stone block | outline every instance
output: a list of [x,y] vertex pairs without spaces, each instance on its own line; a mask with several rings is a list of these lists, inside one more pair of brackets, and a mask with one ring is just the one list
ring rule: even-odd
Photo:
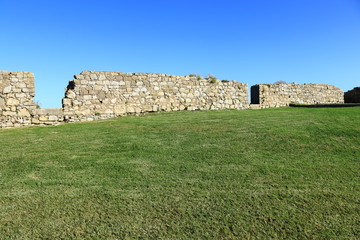
[[10,93],[12,89],[12,86],[8,86],[4,88],[3,91],[4,94]]
[[30,112],[26,109],[22,109],[19,111],[19,115],[21,116],[30,117]]
[[48,120],[48,116],[39,116],[38,120],[39,118],[39,121],[47,121]]
[[10,98],[6,100],[6,105],[12,106],[16,105],[20,105],[18,104],[20,103],[18,99],[12,98]]
[[90,73],[90,79],[93,80],[98,80],[98,78],[96,74],[92,73],[91,75]]

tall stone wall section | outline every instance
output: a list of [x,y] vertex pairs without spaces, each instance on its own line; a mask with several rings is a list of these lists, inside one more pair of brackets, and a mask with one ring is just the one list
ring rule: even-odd
[[35,96],[34,79],[34,75],[29,72],[18,72],[0,71],[0,127],[13,127],[27,125],[31,125],[31,115],[32,111],[36,109],[36,105],[32,98]]
[[62,109],[56,109],[48,110],[46,109],[39,109],[33,99],[35,95],[34,77],[33,73],[27,72],[20,72],[0,71],[0,128],[16,127],[32,125],[50,125],[57,124],[62,121]]
[[256,85],[251,87],[252,95],[252,103],[260,104],[261,108],[280,107],[287,106],[291,103],[308,104],[315,104],[338,103],[344,103],[344,94],[342,90],[332,85],[320,84],[301,84],[292,83],[288,84],[262,84]]
[[148,73],[129,73],[113,72],[85,71],[80,74],[74,76],[74,80],[70,81],[63,99],[64,116],[66,121],[89,121],[95,119],[109,118],[134,113],[154,112],[163,111],[196,110],[239,109],[245,109],[249,107],[248,92],[248,88],[247,84],[232,81],[228,82],[215,81],[211,81],[204,79],[199,80],[195,77]]
[[355,87],[355,88],[349,91],[345,92],[344,99],[345,99],[345,103],[360,103],[360,87]]

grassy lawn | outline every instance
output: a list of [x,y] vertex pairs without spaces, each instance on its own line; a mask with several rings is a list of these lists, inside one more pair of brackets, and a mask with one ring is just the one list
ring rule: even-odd
[[360,219],[360,107],[348,108],[321,108],[317,109],[287,108],[260,110],[184,112],[132,116],[89,123],[79,123],[50,127],[33,127],[17,129],[0,129],[0,239],[132,239],[136,238],[153,239],[275,239],[357,239],[360,235],[359,227]]

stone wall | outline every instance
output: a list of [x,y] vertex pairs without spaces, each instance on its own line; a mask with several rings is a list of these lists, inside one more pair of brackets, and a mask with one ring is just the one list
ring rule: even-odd
[[346,103],[360,103],[360,87],[355,87],[355,88],[349,91],[345,92],[344,96],[345,102]]
[[252,104],[260,104],[261,108],[278,107],[288,106],[291,103],[309,104],[332,103],[344,103],[344,95],[342,90],[332,85],[320,84],[301,84],[291,83],[289,84],[262,84],[256,85],[251,87],[252,99]]
[[148,73],[131,73],[111,72],[85,71],[80,74],[74,76],[75,79],[69,82],[63,102],[65,121],[87,121],[95,119],[109,118],[134,113],[188,110],[206,110],[229,109],[246,109],[249,105],[247,84],[231,81],[227,82],[215,81],[211,81],[204,79],[199,80],[195,77]]
[[[69,82],[63,100],[63,108],[55,109],[40,109],[33,99],[35,94],[34,75],[29,72],[20,72],[0,71],[0,128],[34,125],[54,125],[64,122],[89,121],[96,119],[102,119],[131,114],[137,114],[147,112],[191,110],[247,109],[249,109],[248,90],[247,84],[231,81],[220,81],[189,76],[179,76],[149,73],[131,73],[92,71],[86,71],[74,76],[74,80]],[[316,104],[323,103],[344,103],[344,96],[343,91],[333,85],[317,84],[306,84],[300,85],[293,83],[289,84],[263,84],[252,86],[251,91],[252,95],[250,108],[252,109],[287,106],[291,103]],[[355,88],[345,94],[346,102],[360,102],[360,88]]]
[[33,99],[35,95],[34,78],[33,73],[27,72],[20,72],[0,71],[0,128],[15,127],[33,125],[52,125],[57,124],[62,121],[63,117],[61,117],[62,113],[62,109],[56,110],[58,111],[43,109],[39,109]]
[[36,109],[33,111],[32,120],[32,124],[35,125],[56,125],[63,122],[64,120],[63,108],[49,108],[47,109]]
[[28,125],[32,124],[31,117],[33,110],[37,109],[36,103],[32,100],[35,95],[34,80],[34,75],[29,72],[18,72],[0,71],[0,127],[12,127]]

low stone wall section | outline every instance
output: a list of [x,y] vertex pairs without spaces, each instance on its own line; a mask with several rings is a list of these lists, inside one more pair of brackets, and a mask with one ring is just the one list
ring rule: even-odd
[[234,81],[225,82],[202,79],[198,80],[197,77],[168,75],[166,74],[143,73],[102,72],[100,71],[85,71],[80,74],[74,76],[75,79],[69,82],[63,102],[65,121],[89,121],[95,119],[109,118],[129,114],[149,112],[189,110],[207,110],[230,109],[247,109],[249,105],[247,84],[241,83]]
[[332,85],[322,84],[301,84],[292,83],[288,84],[263,84],[255,85],[251,87],[252,99],[252,104],[260,104],[260,108],[280,107],[289,106],[290,103],[307,104],[315,104],[338,103],[344,103],[344,94],[342,90]]
[[345,102],[346,103],[360,103],[360,87],[355,87],[355,88],[349,91],[345,92],[344,96]]
[[63,108],[49,108],[47,109],[37,109],[33,111],[32,122],[35,125],[56,125],[62,123],[64,120]]

